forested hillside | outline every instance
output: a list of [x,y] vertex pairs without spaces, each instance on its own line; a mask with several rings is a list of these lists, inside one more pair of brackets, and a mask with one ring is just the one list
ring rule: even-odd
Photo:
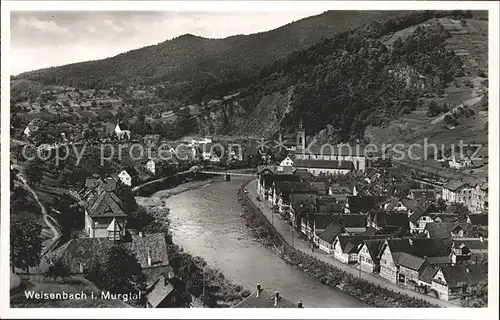
[[[205,100],[234,91],[240,91],[240,97],[255,96],[254,101],[273,92],[282,91],[293,85],[295,89],[292,104],[292,110],[282,121],[282,127],[293,130],[296,126],[300,117],[304,117],[304,123],[309,134],[317,133],[329,124],[333,124],[336,140],[343,141],[363,138],[365,128],[371,124],[379,125],[390,119],[410,112],[425,102],[421,98],[425,96],[439,96],[445,84],[463,74],[462,63],[459,57],[452,52],[446,50],[446,40],[451,34],[433,18],[452,16],[458,19],[471,16],[472,12],[444,12],[422,11],[412,13],[405,16],[368,24],[353,31],[342,33],[321,42],[304,51],[296,52],[261,70],[259,76],[221,85],[207,87],[200,95]],[[389,47],[383,43],[381,37],[423,22],[427,22],[416,28],[414,32],[404,39],[398,38]]]

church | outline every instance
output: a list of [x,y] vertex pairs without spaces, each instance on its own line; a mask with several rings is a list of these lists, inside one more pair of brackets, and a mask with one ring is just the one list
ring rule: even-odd
[[349,145],[337,145],[325,144],[320,146],[316,145],[306,146],[306,133],[301,119],[297,132],[296,139],[297,146],[294,152],[295,158],[294,166],[298,169],[303,167],[313,174],[317,174],[322,172],[327,173],[346,173],[352,171],[365,172],[367,165],[366,157],[362,146],[358,145],[353,146]]

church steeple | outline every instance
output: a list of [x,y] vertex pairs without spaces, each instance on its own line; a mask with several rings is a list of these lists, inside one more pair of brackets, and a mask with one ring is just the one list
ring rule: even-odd
[[296,138],[296,145],[297,149],[301,149],[304,150],[305,148],[305,130],[303,126],[303,121],[302,117],[301,117],[297,131]]

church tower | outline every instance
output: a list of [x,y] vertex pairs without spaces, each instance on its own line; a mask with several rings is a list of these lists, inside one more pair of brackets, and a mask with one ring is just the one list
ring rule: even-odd
[[305,130],[303,126],[303,122],[302,117],[301,117],[299,125],[296,136],[296,145],[297,149],[300,149],[305,150],[305,139],[306,135],[305,134]]

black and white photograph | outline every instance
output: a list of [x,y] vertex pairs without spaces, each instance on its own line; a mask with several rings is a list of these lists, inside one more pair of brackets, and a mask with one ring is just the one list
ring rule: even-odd
[[[454,319],[498,318],[498,94],[498,2],[400,1],[363,2],[356,6],[350,1],[178,2],[98,1],[24,2],[2,1],[2,244],[2,314],[8,317],[32,316],[57,317],[100,316],[99,309],[120,317],[272,317],[315,316],[320,317],[426,317]],[[262,313],[255,308],[280,309]]]

